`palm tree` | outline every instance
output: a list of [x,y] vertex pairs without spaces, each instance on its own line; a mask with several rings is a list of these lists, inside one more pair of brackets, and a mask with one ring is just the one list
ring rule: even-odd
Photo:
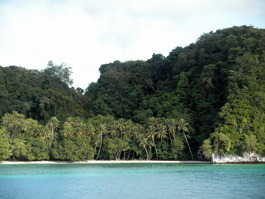
[[172,118],[171,119],[167,119],[166,122],[167,127],[168,129],[168,133],[172,135],[173,139],[175,138],[176,134],[176,120]]
[[52,142],[54,139],[54,131],[58,128],[59,124],[59,120],[55,117],[52,117],[47,124],[47,125],[51,131],[50,136],[50,148],[52,144]]
[[62,136],[66,138],[71,136],[72,132],[72,126],[69,122],[65,122],[63,125],[63,130],[61,131],[62,135]]
[[132,155],[132,159],[134,158],[135,152],[134,150],[136,149],[134,148],[139,146],[136,144],[136,140],[137,140],[140,134],[139,134],[141,130],[141,128],[140,130],[141,125],[133,123],[134,122],[131,122],[131,126],[130,127],[128,137],[129,135],[130,141],[130,149],[127,160],[129,157],[131,153]]
[[140,137],[139,138],[139,146],[143,147],[145,150],[147,159],[145,160],[149,160],[149,158],[148,151],[146,147],[148,146],[148,139],[146,137],[142,136]]
[[87,134],[91,139],[95,136],[95,132],[96,130],[93,124],[89,123],[87,125],[87,130],[88,128]]
[[110,127],[109,133],[111,138],[113,138],[117,135],[117,131],[116,124],[111,124]]
[[156,137],[160,139],[161,143],[160,145],[162,149],[162,143],[163,139],[167,137],[166,125],[165,127],[163,124],[159,123],[157,126],[157,132]]
[[156,127],[154,126],[149,126],[147,135],[147,139],[148,137],[152,142],[155,149],[156,157],[157,161],[158,159],[158,154],[156,145],[155,140],[157,134],[156,129]]
[[47,124],[45,127],[44,125],[40,131],[40,135],[43,139],[47,139],[50,138],[49,132],[49,128],[47,126]]
[[181,117],[181,119],[177,121],[177,127],[178,131],[183,133],[185,140],[189,149],[190,154],[193,161],[193,158],[192,151],[191,151],[189,143],[185,133],[188,133],[189,131],[190,130],[186,127],[190,124],[188,123],[183,119]]
[[154,117],[150,117],[148,120],[148,125],[152,127],[155,127],[157,125],[158,121],[158,119]]
[[78,124],[77,132],[78,130],[77,135],[78,136],[76,137],[81,138],[87,135],[88,133],[87,125],[82,121],[81,120]]
[[156,134],[157,138],[161,139],[161,143],[162,143],[162,139],[167,137],[166,127],[162,124],[161,123],[157,125],[157,136]]
[[123,130],[124,131],[126,127],[125,123],[125,119],[121,118],[117,121],[117,126],[120,131],[120,135],[122,139],[123,134]]
[[107,130],[107,128],[105,124],[100,124],[99,127],[98,132],[99,130],[99,134],[100,144],[98,152],[96,159],[98,159],[102,148],[103,135],[106,134]]
[[126,120],[124,124],[124,130],[123,134],[125,138],[131,137],[132,136],[132,132],[133,126],[134,125],[132,121],[130,120]]

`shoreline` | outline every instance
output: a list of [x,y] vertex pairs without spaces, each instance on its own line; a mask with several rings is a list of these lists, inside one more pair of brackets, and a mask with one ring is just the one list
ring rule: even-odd
[[123,164],[130,163],[138,163],[142,164],[149,163],[153,163],[157,164],[162,163],[169,163],[188,164],[186,163],[195,164],[212,164],[212,162],[210,161],[170,161],[160,160],[162,161],[156,160],[88,160],[86,161],[4,161],[0,162],[0,164],[5,165],[24,164],[112,164],[119,163]]

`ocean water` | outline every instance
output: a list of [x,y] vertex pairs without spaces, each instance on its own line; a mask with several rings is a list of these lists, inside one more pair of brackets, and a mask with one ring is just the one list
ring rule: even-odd
[[259,164],[224,165],[202,164],[151,164],[149,163],[133,164],[72,164],[64,164],[0,165],[0,198],[7,199],[179,199],[201,199],[223,199],[227,198],[236,199],[260,199],[265,198],[265,164]]

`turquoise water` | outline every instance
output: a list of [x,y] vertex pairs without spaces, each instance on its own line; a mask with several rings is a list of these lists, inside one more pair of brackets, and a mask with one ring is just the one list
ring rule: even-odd
[[197,198],[208,199],[213,198],[217,199],[230,198],[250,199],[251,198],[260,199],[265,198],[265,165],[223,165],[201,164],[46,164],[44,165],[0,165],[0,198],[7,199],[174,199]]

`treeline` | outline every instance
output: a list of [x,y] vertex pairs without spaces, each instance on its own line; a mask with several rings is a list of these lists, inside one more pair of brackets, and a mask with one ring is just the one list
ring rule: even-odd
[[[76,160],[95,160],[99,159],[110,160],[157,159],[155,160],[182,159],[193,159],[193,155],[190,148],[188,140],[190,131],[190,126],[185,120],[181,118],[177,120],[173,119],[167,119],[149,118],[147,124],[139,124],[135,123],[130,120],[120,119],[115,119],[111,116],[98,116],[85,120],[79,117],[69,117],[62,124],[56,117],[52,117],[45,126],[40,124],[35,120],[25,118],[25,116],[14,111],[12,114],[5,114],[3,118],[3,123],[0,130],[0,160]],[[184,152],[186,149],[189,153],[187,158]]]
[[[265,154],[265,36],[265,30],[246,26],[242,26],[219,30],[202,35],[196,42],[186,47],[178,47],[172,50],[166,58],[160,54],[154,54],[148,61],[128,61],[123,63],[119,61],[107,64],[103,64],[100,68],[100,77],[96,83],[92,83],[84,90],[71,88],[70,68],[63,64],[59,65],[49,62],[48,67],[42,71],[30,70],[14,66],[4,68],[0,66],[0,115],[3,119],[14,111],[24,115],[26,120],[32,119],[44,128],[50,122],[51,118],[56,118],[60,125],[54,130],[54,139],[50,145],[48,154],[50,159],[84,159],[74,155],[69,158],[59,153],[68,150],[73,152],[84,150],[87,159],[115,159],[119,158],[132,159],[173,159],[210,158],[212,153],[235,153],[240,154],[246,151],[254,151],[261,154]],[[96,136],[103,140],[85,136],[79,139],[78,136],[66,137],[61,136],[66,122],[70,124],[69,120],[80,121],[85,128],[94,127]],[[120,132],[120,136],[111,136],[109,132],[120,120],[133,125],[137,130],[139,137],[144,137],[148,143],[144,148],[138,138],[133,138],[131,134],[126,135],[127,131]],[[13,147],[12,135],[3,122],[2,128],[8,142]],[[128,149],[119,149],[118,155],[110,151],[117,146],[123,146],[123,143]],[[172,121],[175,131],[173,138],[168,121]],[[177,130],[181,120],[186,126],[185,130]],[[100,133],[99,129],[104,127],[108,133]],[[151,137],[150,131],[156,132]],[[152,120],[156,121],[151,128]],[[12,154],[9,158],[16,159]],[[162,134],[166,136],[161,138]]]

